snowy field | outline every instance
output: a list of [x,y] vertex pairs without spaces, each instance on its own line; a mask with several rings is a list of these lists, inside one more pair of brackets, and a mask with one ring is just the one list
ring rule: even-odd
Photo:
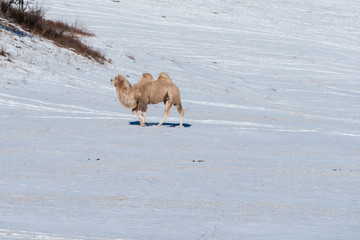
[[[0,239],[98,240],[117,239],[299,239],[336,239],[353,240],[360,239],[360,4],[358,0],[271,0],[263,1],[241,0],[181,0],[123,0],[119,2],[110,0],[49,0],[40,1],[49,19],[58,19],[83,26],[97,36],[83,39],[112,59],[112,63],[100,65],[23,31],[9,32],[6,20],[0,18],[0,49],[7,53],[0,56]],[[162,71],[168,72],[181,91],[185,113],[183,129],[178,127],[179,117],[175,107],[165,125],[159,128],[155,126],[163,116],[163,104],[149,106],[146,127],[141,128],[132,112],[119,104],[110,79],[119,73],[129,76],[129,81],[135,83],[145,71],[156,77]]]

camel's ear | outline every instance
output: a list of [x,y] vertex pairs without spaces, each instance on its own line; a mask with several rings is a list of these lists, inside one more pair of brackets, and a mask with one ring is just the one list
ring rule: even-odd
[[123,79],[121,75],[117,75],[119,76],[116,76],[116,80],[121,81],[123,81]]

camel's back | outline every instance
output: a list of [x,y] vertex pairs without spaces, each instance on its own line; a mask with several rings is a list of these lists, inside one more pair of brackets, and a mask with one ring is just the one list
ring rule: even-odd
[[136,88],[140,88],[146,84],[151,82],[154,81],[154,80],[151,74],[149,74],[145,73],[145,75],[144,73],[142,77],[136,84],[135,83],[133,87]]
[[145,91],[143,93],[146,97],[148,99],[149,103],[155,104],[156,103],[163,102],[166,97],[167,99],[170,85],[168,84],[162,84],[156,80],[150,83],[148,83],[145,85],[143,86],[145,87],[144,89]]
[[160,73],[157,80],[155,81],[157,81],[161,84],[169,84],[169,83],[173,84],[173,83],[170,77],[167,73],[163,72],[161,73]]
[[172,81],[168,74],[164,73],[160,73],[157,80],[147,81],[149,80],[142,80],[136,84],[140,95],[139,100],[145,103],[150,103],[155,104],[160,102],[164,102],[170,99],[174,104],[180,103],[180,93],[179,89]]
[[178,87],[174,84],[170,78],[171,77],[164,77],[160,75],[158,79],[152,83],[153,87],[153,89],[156,89],[157,94],[159,98],[163,98],[160,100],[160,99],[157,100],[161,101],[165,101],[165,99],[164,98],[169,99],[174,103],[172,104],[177,104],[180,100],[180,91]]
[[148,88],[148,84],[154,81],[154,80],[151,74],[145,73],[144,73],[141,79],[133,86],[133,90],[137,99],[138,98],[146,91],[146,88]]

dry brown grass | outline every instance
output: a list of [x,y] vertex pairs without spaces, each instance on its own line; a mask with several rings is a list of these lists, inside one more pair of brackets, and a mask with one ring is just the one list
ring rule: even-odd
[[44,11],[40,7],[33,8],[27,11],[12,7],[8,2],[0,0],[0,11],[2,16],[19,25],[28,31],[32,33],[48,39],[52,41],[58,46],[70,49],[79,54],[94,60],[102,64],[109,61],[99,50],[95,50],[91,47],[81,42],[79,36],[95,36],[87,31],[76,26],[71,26],[60,21],[54,21],[43,19]]
[[7,51],[6,53],[4,49],[0,49],[0,56],[6,57],[8,55]]
[[81,35],[90,37],[94,36],[94,34],[89,32],[86,30],[79,27],[75,25],[69,25],[63,22],[59,21],[57,21],[45,20],[45,24],[50,28],[55,29],[60,32],[68,32],[66,33]]

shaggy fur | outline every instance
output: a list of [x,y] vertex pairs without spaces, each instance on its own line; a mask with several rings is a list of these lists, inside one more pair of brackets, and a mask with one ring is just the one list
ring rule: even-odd
[[[141,126],[144,127],[147,108],[147,104],[156,104],[162,102],[165,104],[165,111],[163,119],[158,125],[160,127],[169,115],[171,106],[175,105],[180,115],[180,127],[183,127],[183,117],[184,113],[181,102],[179,89],[172,81],[168,74],[163,72],[159,74],[158,80],[154,80],[151,74],[144,73],[141,79],[132,87],[124,75],[119,74],[111,80],[115,87],[117,96],[121,104],[125,107],[131,109],[133,113],[138,117]],[[138,113],[139,109],[141,111],[142,119]]]

